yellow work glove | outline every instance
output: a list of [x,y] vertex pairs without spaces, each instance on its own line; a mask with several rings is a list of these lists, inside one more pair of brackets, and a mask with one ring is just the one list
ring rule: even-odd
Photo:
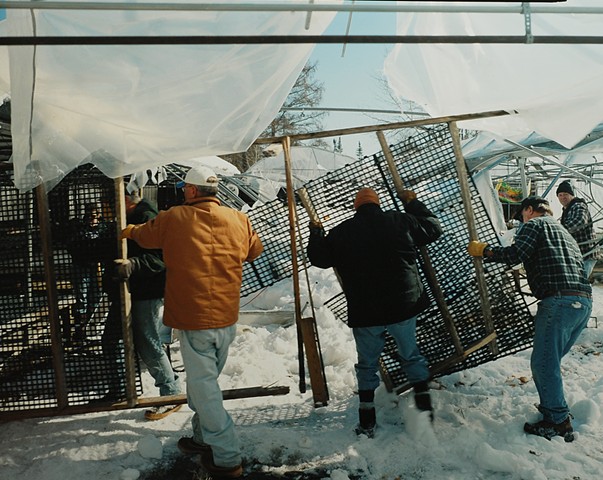
[[469,255],[470,255],[474,257],[483,257],[484,255],[484,251],[488,244],[483,242],[476,241],[474,240],[469,243],[467,248]]
[[415,192],[410,190],[401,190],[398,195],[400,199],[404,204],[408,204],[409,203],[417,198],[417,196]]
[[134,228],[134,225],[127,225],[121,232],[120,239],[131,239],[131,233]]

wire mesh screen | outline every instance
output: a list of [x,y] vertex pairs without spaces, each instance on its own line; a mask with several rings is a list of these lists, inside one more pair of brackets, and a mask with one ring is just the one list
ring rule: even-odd
[[[62,359],[69,405],[87,404],[111,393],[115,400],[125,397],[125,370],[119,295],[106,267],[117,255],[114,183],[91,166],[84,166],[74,171],[48,194],[49,213],[52,242],[52,262],[56,279],[57,299],[60,324]],[[0,262],[0,411],[39,409],[58,406],[50,329],[49,309],[43,252],[41,242],[37,199],[33,192],[21,193],[13,186],[9,175],[6,171],[0,178],[0,246],[2,252]],[[137,390],[142,393],[141,383],[138,375]]]
[[[248,215],[264,246],[264,252],[251,264],[245,264],[243,274],[243,280],[241,292],[242,296],[250,294],[262,288],[273,284],[292,275],[293,270],[292,262],[290,232],[288,207],[286,201],[277,199],[250,211]],[[300,242],[297,247],[298,261],[303,260],[304,250]],[[299,207],[296,212],[307,220],[307,216]],[[300,220],[303,224],[304,220]]]
[[[427,252],[464,351],[490,334],[486,329],[472,260],[465,250],[469,240],[456,170],[452,142],[447,127],[437,127],[415,135],[404,142],[391,147],[397,169],[406,187],[416,192],[418,197],[440,219],[444,232],[437,241],[427,247]],[[427,357],[435,377],[475,366],[518,351],[531,346],[533,330],[532,318],[524,298],[516,289],[512,276],[503,264],[485,263],[484,267],[496,335],[496,351],[487,346],[478,349],[461,362],[453,359],[459,356],[441,311],[435,301],[433,292],[427,287],[432,305],[418,317],[417,339],[422,352]],[[353,216],[353,200],[359,188],[371,187],[379,194],[382,208],[403,211],[384,157],[378,154],[328,174],[307,184],[306,189],[312,203],[326,230]],[[406,379],[393,339],[389,336],[380,362],[384,380],[389,389],[400,391],[406,387]],[[478,235],[481,240],[495,245],[500,241],[475,187],[471,181],[470,188]],[[342,292],[325,303],[341,320],[346,321],[346,303]],[[420,259],[420,269],[424,286],[428,286],[423,263]]]

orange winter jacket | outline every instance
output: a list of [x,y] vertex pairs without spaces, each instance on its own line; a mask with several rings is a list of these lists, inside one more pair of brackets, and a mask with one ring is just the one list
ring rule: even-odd
[[216,197],[201,197],[181,206],[177,206],[161,212],[153,219],[141,225],[128,225],[122,233],[122,237],[134,240],[143,248],[162,248],[167,273],[163,322],[168,326],[183,330],[194,330],[220,328],[233,325],[238,319],[243,262],[256,259],[264,249],[246,214],[221,205]]

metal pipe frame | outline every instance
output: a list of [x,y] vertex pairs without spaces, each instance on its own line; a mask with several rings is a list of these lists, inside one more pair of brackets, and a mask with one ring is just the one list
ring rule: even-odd
[[557,35],[529,37],[525,35],[511,35],[507,36],[491,35],[472,36],[458,35],[415,35],[411,36],[395,35],[355,35],[351,36],[341,35],[292,35],[274,36],[240,35],[210,36],[179,36],[175,35],[155,36],[131,36],[8,36],[0,37],[0,45],[13,46],[42,45],[237,45],[268,44],[272,45],[285,44],[578,44],[582,45],[593,44],[603,44],[603,36],[576,36],[572,35],[562,36]]
[[[515,5],[408,5],[392,2],[379,2],[367,1],[363,3],[294,3],[281,1],[277,2],[226,2],[222,3],[210,2],[186,3],[161,3],[95,2],[33,1],[28,2],[14,1],[2,1],[0,5],[5,8],[23,9],[84,10],[111,10],[115,11],[124,10],[149,11],[179,11],[188,12],[192,11],[275,12],[283,11],[290,12],[359,12],[382,13],[404,13],[408,12],[429,13],[509,13],[525,14],[524,2],[517,1]],[[576,7],[541,5],[530,5],[530,13],[563,14],[603,14],[603,7]],[[559,3],[564,0],[537,0],[529,3]]]

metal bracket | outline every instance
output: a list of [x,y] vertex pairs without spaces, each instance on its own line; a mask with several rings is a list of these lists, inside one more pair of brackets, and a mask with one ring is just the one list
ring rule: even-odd
[[522,13],[524,17],[524,22],[526,35],[525,36],[526,44],[532,44],[534,40],[532,33],[531,12],[530,2],[522,2]]
[[[312,9],[307,12],[305,26],[305,30],[309,30],[310,29],[312,13]],[[314,4],[314,0],[309,0],[309,4]]]

